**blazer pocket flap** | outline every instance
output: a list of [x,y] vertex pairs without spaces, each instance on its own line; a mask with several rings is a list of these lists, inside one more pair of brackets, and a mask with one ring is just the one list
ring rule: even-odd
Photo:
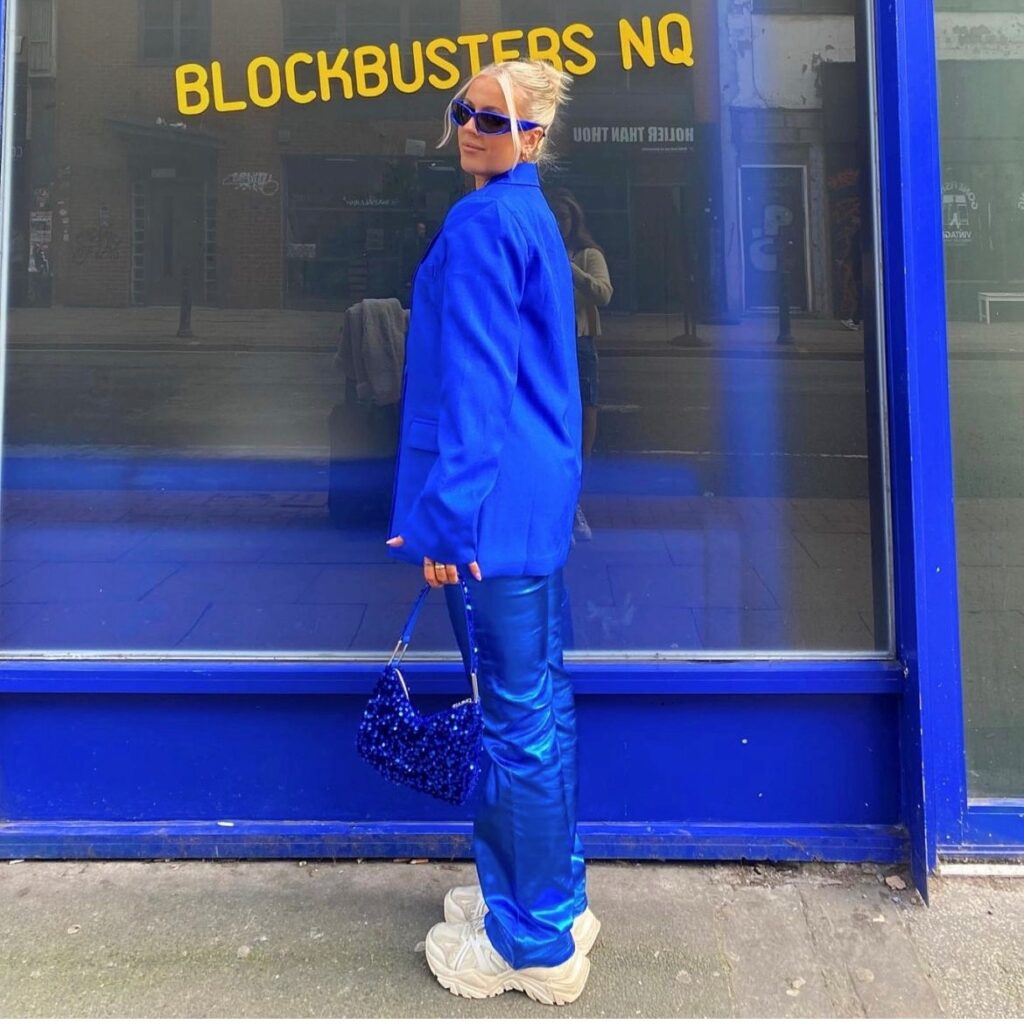
[[438,440],[438,425],[437,421],[420,418],[413,418],[409,423],[407,429],[407,436],[408,444],[412,447],[437,452],[439,451]]

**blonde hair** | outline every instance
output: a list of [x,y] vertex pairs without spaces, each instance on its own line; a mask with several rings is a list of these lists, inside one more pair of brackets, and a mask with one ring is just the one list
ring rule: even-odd
[[[548,135],[561,106],[568,100],[568,92],[572,82],[571,76],[542,61],[524,59],[486,65],[456,93],[453,100],[462,98],[477,78],[484,76],[494,78],[501,88],[511,120],[511,132],[517,164],[522,158],[521,132],[516,123],[520,120],[532,121],[544,127],[544,134],[532,158],[537,163],[547,163],[554,157],[547,148]],[[437,148],[445,146],[455,131],[450,118],[451,102],[445,112],[445,130]]]

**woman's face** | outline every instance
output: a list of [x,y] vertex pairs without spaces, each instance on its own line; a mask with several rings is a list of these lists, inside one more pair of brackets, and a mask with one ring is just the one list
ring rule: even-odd
[[[477,131],[475,119],[470,119],[467,124],[456,128],[462,169],[476,178],[478,187],[494,176],[510,170],[516,162],[512,133],[491,136]],[[462,99],[475,110],[487,110],[508,115],[508,110],[501,87],[493,77],[479,75],[472,83]],[[541,129],[533,129],[527,132],[520,132],[523,160],[531,155],[542,135]]]

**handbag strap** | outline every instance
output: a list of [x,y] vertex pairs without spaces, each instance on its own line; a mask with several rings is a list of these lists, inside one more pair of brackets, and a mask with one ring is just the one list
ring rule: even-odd
[[[478,678],[478,656],[469,590],[464,581],[460,579],[457,585],[461,586],[467,631],[467,640],[469,648],[469,671],[474,703],[479,701]],[[432,588],[429,584],[425,584],[414,602],[401,636],[392,653],[387,665],[397,667],[409,646],[418,616],[426,598]]]

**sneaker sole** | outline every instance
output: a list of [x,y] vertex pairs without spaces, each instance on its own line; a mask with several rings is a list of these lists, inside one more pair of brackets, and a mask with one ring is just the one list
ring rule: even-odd
[[[586,956],[590,953],[595,943],[601,928],[600,920],[592,912],[576,920],[583,922],[577,928],[575,924],[572,932],[575,946]],[[445,895],[444,906],[444,920],[448,923],[468,923],[469,919],[465,914],[461,906],[451,898],[450,891]]]
[[579,956],[573,969],[566,977],[554,981],[532,974],[529,968],[519,971],[509,970],[500,976],[489,976],[477,971],[450,972],[445,965],[442,952],[434,947],[428,935],[425,950],[428,966],[440,985],[454,994],[465,998],[482,999],[491,998],[511,990],[521,991],[533,1000],[545,1005],[565,1005],[575,1001],[583,991],[590,973],[590,961],[584,956]]

